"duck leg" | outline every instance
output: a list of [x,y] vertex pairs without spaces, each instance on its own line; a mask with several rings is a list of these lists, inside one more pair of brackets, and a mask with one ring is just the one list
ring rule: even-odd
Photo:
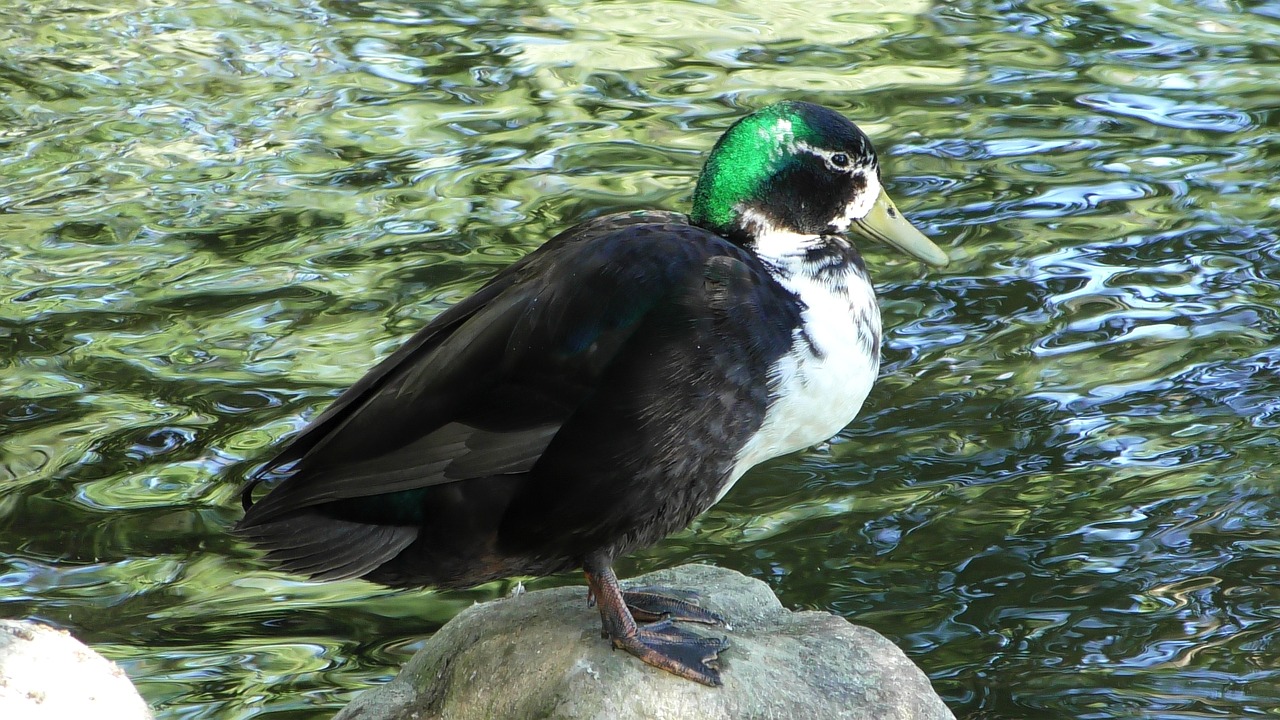
[[668,618],[647,625],[638,625],[630,611],[609,561],[603,558],[593,557],[584,562],[584,571],[592,594],[596,599],[601,613],[603,634],[611,640],[614,647],[625,650],[648,664],[687,679],[711,686],[721,686],[719,670],[711,666],[721,651],[728,647],[728,640],[721,638],[706,638],[679,628]]

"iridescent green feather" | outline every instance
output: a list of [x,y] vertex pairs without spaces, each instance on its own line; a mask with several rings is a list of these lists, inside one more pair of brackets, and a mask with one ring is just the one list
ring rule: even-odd
[[818,134],[805,120],[801,112],[793,103],[783,102],[762,109],[738,121],[722,136],[713,149],[695,190],[690,218],[695,225],[714,230],[721,230],[730,226],[737,216],[739,206],[746,200],[760,195],[770,176],[774,175],[794,152],[796,142],[816,142]]

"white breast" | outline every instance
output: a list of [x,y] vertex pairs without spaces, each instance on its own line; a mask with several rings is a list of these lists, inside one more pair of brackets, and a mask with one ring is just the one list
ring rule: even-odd
[[747,470],[763,461],[817,444],[835,435],[857,416],[878,374],[881,319],[873,288],[862,272],[851,265],[840,283],[807,274],[802,267],[783,267],[776,279],[802,300],[804,328],[795,331],[790,352],[779,359],[770,371],[770,394],[773,399],[761,426],[738,453],[730,478],[717,497],[717,502]]

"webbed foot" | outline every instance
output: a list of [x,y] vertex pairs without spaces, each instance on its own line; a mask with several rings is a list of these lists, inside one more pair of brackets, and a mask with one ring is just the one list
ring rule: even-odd
[[703,637],[678,627],[670,620],[662,620],[656,623],[638,626],[633,635],[612,637],[613,647],[625,650],[648,664],[688,679],[710,686],[717,687],[722,685],[719,670],[714,666],[719,654],[729,646],[727,638]]
[[720,615],[702,607],[697,593],[658,586],[640,586],[622,590],[623,600],[637,621],[646,622],[667,619],[680,622],[691,622],[716,626],[727,626],[726,620]]
[[[594,557],[584,562],[584,569],[590,588],[590,597],[598,601],[602,623],[602,635],[610,640],[614,648],[623,649],[648,664],[681,677],[714,687],[722,684],[719,670],[715,666],[719,654],[729,646],[728,639],[701,636],[679,627],[674,621],[685,621],[724,626],[724,618],[698,605],[696,594],[646,586],[623,592],[606,558]],[[633,613],[642,618],[658,618],[656,622],[640,625]]]

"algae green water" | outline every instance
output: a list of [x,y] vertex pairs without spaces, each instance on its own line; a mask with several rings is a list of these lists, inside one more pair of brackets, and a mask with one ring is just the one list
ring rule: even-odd
[[897,204],[954,256],[952,268],[929,272],[880,247],[865,248],[885,307],[884,372],[862,416],[830,444],[758,468],[692,529],[619,564],[624,575],[689,561],[713,562],[767,580],[788,606],[831,610],[882,632],[908,651],[960,718],[1235,718],[1280,715],[1280,319],[1280,179],[1280,5],[1249,0],[1052,2],[600,2],[540,3],[311,0],[11,0],[0,18],[0,616],[37,618],[67,629],[121,663],[162,718],[325,718],[360,689],[385,681],[433,631],[468,603],[507,592],[501,584],[458,593],[391,592],[358,581],[317,585],[271,571],[225,530],[239,515],[237,488],[248,472],[400,340],[558,229],[596,214],[631,208],[685,209],[702,155],[731,121],[769,101],[812,99],[855,118],[878,143]]

